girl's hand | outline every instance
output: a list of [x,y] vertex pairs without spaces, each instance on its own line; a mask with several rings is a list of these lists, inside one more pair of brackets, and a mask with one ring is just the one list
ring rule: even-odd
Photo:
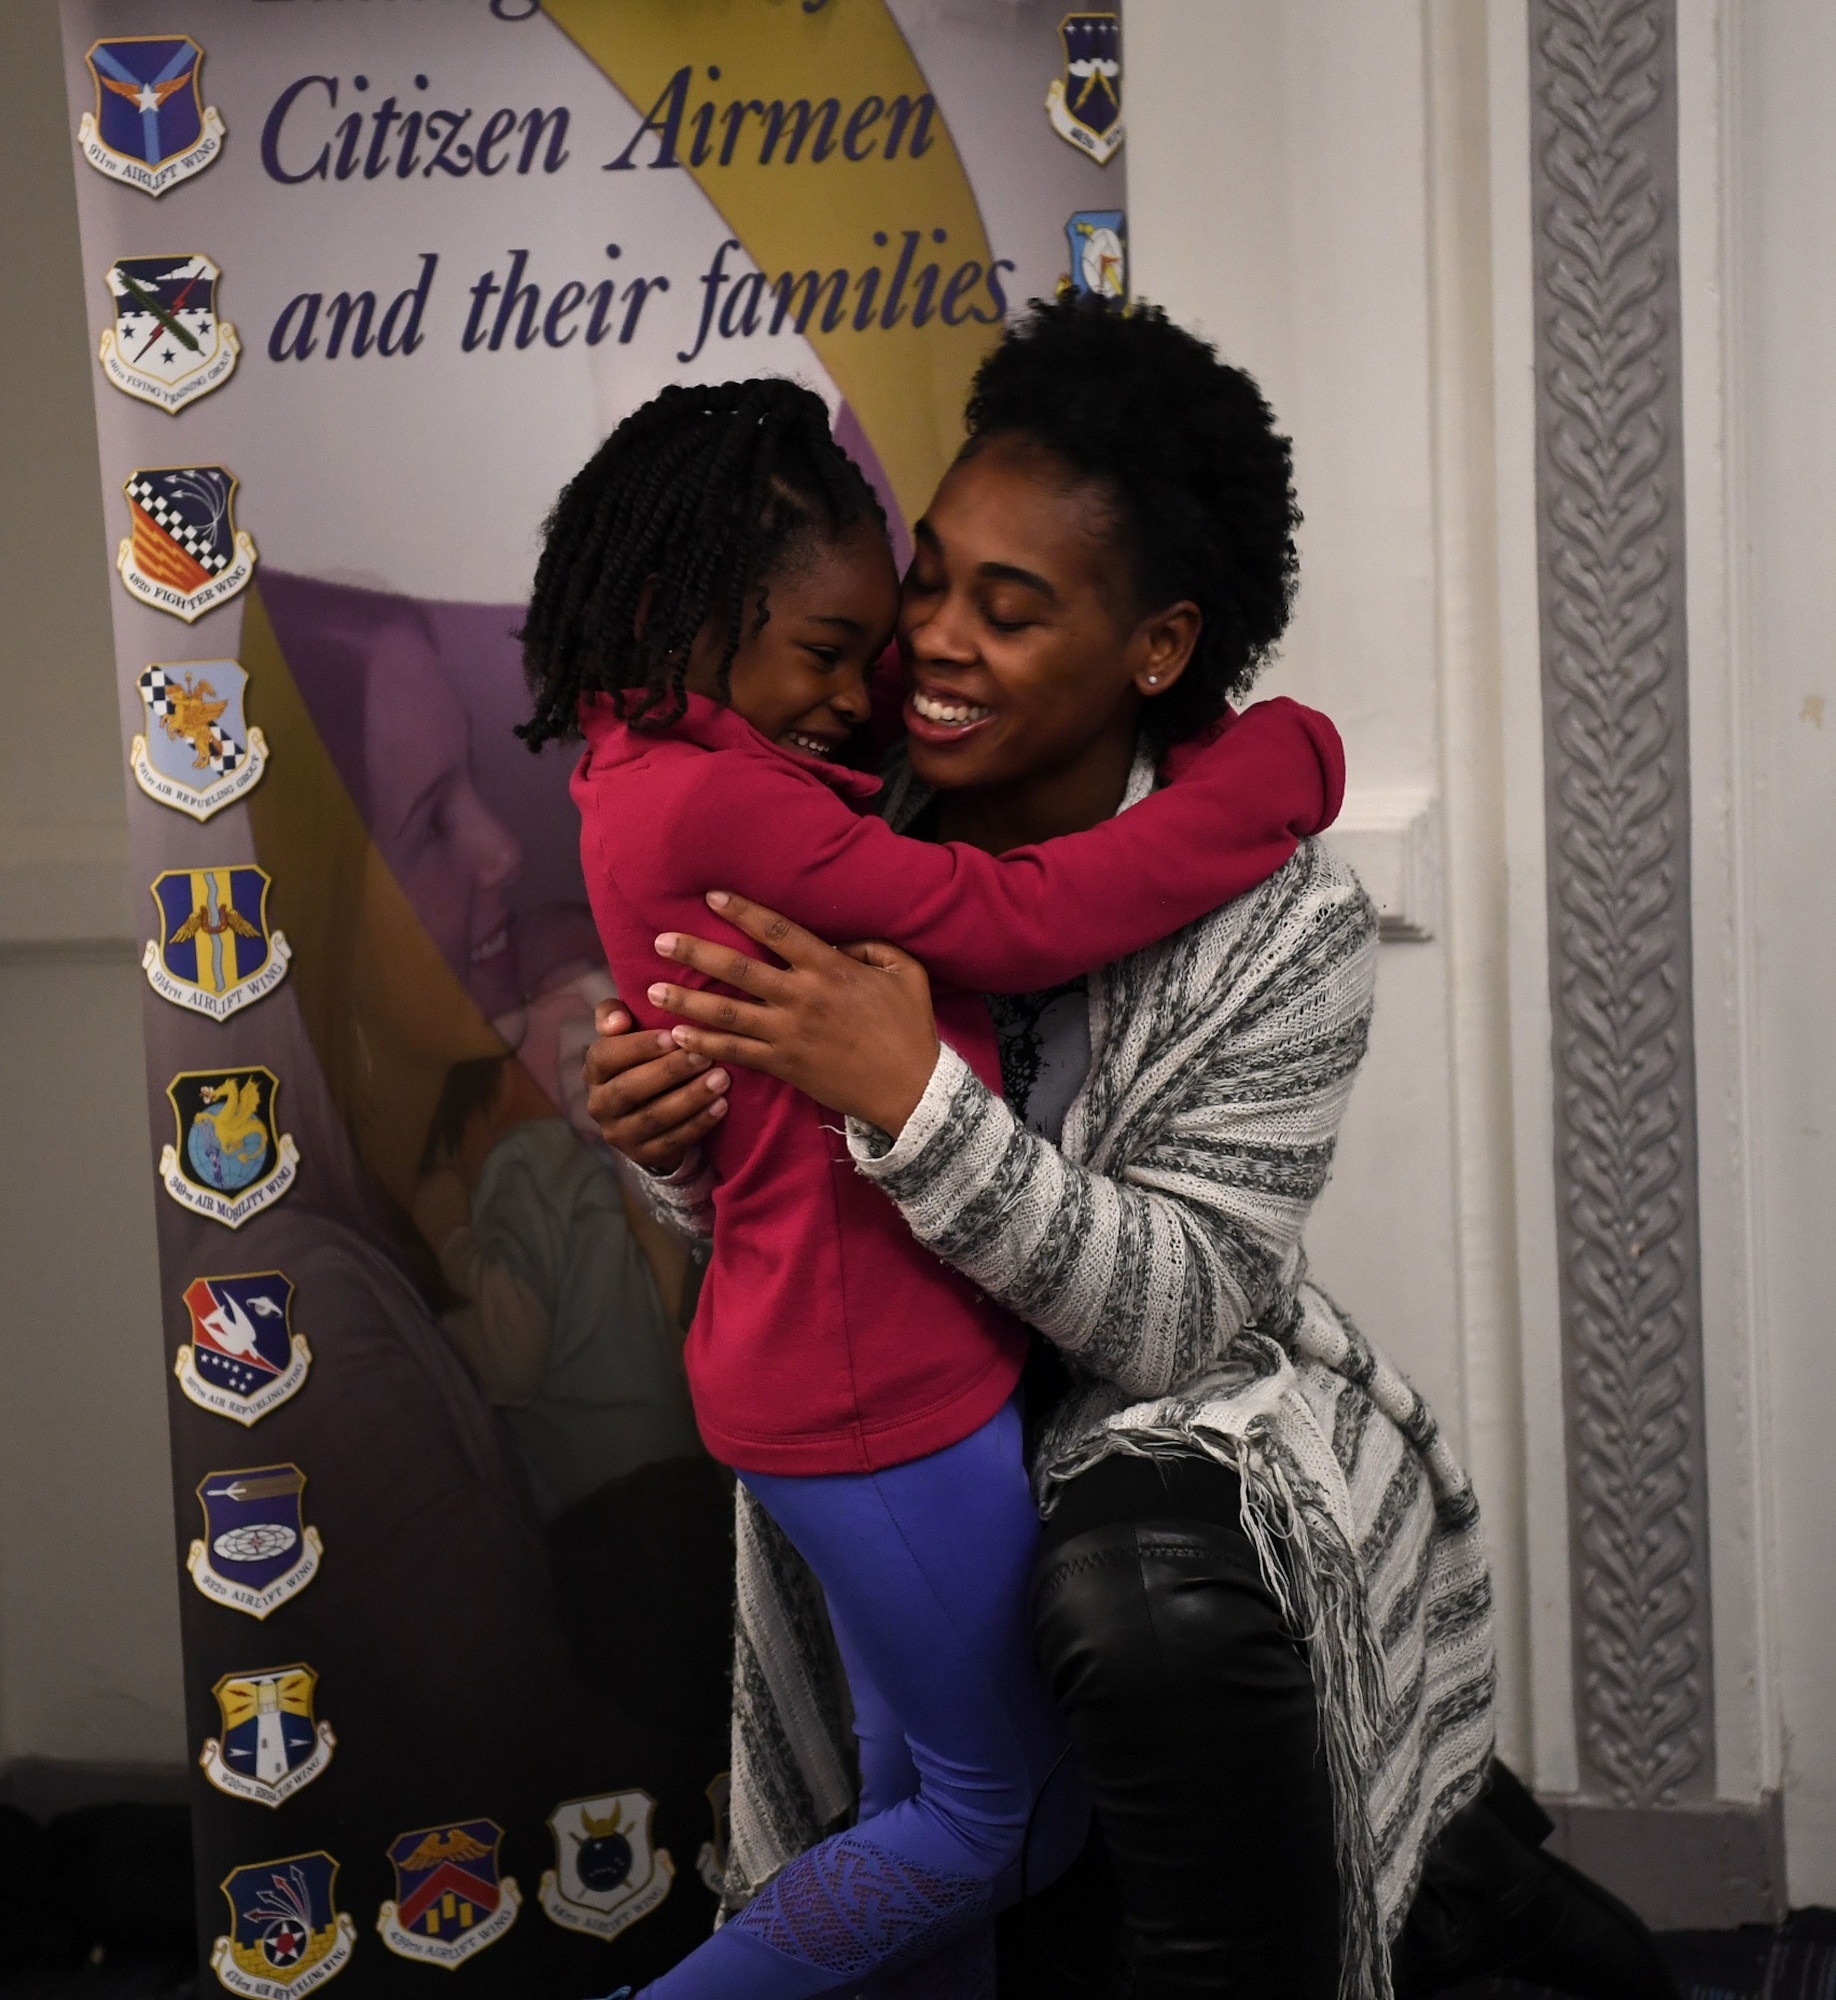
[[786,962],[781,968],[695,937],[669,933],[657,940],[657,951],[737,990],[741,998],[666,984],[650,987],[651,1003],[685,1018],[670,1034],[681,1049],[718,1063],[732,1063],[778,1077],[839,1114],[860,1118],[897,1137],[931,1081],[939,1050],[927,975],[916,959],[881,941],[834,948],[783,917],[732,893],[715,891],[706,896],[710,908]]
[[690,1148],[716,1125],[726,1112],[729,1077],[702,1057],[680,1048],[669,1033],[637,1030],[628,1012],[611,1000],[596,1009],[595,1024],[599,1036],[586,1051],[582,1067],[587,1089],[586,1110],[608,1145],[642,1168],[667,1175],[680,1165]]

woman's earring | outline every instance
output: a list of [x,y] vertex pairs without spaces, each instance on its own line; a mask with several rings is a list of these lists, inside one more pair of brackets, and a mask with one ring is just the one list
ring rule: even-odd
[[1158,684],[1158,675],[1150,675],[1146,677],[1147,685],[1154,686]]

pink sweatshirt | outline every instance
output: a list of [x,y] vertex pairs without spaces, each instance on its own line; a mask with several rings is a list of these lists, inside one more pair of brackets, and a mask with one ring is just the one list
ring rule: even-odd
[[[904,838],[863,809],[879,780],[784,754],[731,710],[694,696],[684,719],[662,735],[632,730],[603,697],[582,708],[587,747],[572,778],[589,896],[620,996],[643,1027],[670,1025],[645,997],[652,982],[708,983],[654,952],[657,933],[682,930],[764,954],[706,907],[704,892],[723,887],[753,898],[836,943],[883,938],[915,954],[931,973],[939,1031],[993,1090],[1002,1088],[992,1028],[977,993],[1032,991],[1087,972],[1168,936],[1269,877],[1337,814],[1344,783],[1340,740],[1328,719],[1285,698],[1262,703],[1167,758],[1167,783],[1143,803],[1088,831],[994,856],[965,845]],[[775,1078],[734,1069],[728,1114],[705,1144],[714,1179],[714,1252],[685,1354],[700,1431],[712,1455],[740,1470],[805,1475],[873,1470],[925,1455],[967,1436],[998,1409],[1017,1383],[1025,1351],[1024,1329],[912,1238],[892,1204],[853,1170],[839,1118]]]

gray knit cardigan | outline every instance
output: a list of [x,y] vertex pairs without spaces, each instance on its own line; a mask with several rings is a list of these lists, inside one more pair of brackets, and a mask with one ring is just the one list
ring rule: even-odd
[[[1055,1146],[1037,1137],[945,1046],[923,1100],[897,1140],[850,1120],[855,1164],[897,1204],[917,1239],[1054,1342],[1080,1382],[1040,1439],[1032,1471],[1044,1511],[1063,1481],[1109,1454],[1203,1449],[1240,1474],[1244,1522],[1269,1585],[1309,1649],[1333,1790],[1344,1907],[1344,2000],[1380,2000],[1389,1992],[1388,1951],[1435,1831],[1480,1789],[1493,1743],[1491,1591],[1472,1490],[1421,1398],[1306,1275],[1301,1229],[1327,1178],[1339,1121],[1366,1044],[1376,960],[1375,914],[1353,874],[1311,841],[1272,880],[1159,945],[1102,969],[1089,980],[1091,1067]],[[741,1905],[794,1856],[852,1814],[855,1782],[845,1686],[815,1579],[741,1488],[728,1904]],[[654,1189],[663,1214],[697,1233],[710,1224],[708,1176],[694,1162]],[[895,778],[883,809],[905,824],[923,797]],[[1152,766],[1139,759],[1123,806],[1152,789]]]

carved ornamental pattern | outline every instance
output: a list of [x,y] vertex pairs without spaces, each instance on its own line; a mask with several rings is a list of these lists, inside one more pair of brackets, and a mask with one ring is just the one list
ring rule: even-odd
[[1583,1790],[1628,1805],[1659,1805],[1711,1789],[1713,1728],[1702,1396],[1689,899],[1689,801],[1677,267],[1674,0],[1530,0],[1541,626],[1559,1220],[1577,1721]]

